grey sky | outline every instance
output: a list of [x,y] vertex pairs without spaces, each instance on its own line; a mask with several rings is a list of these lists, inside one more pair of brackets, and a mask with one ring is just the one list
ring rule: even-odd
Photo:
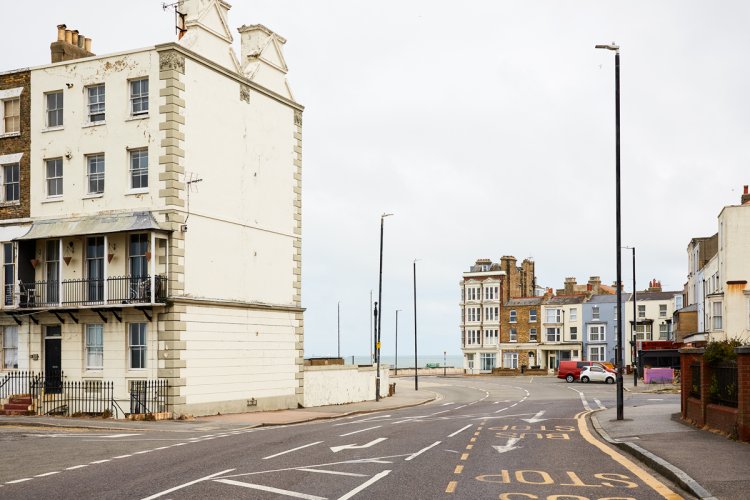
[[[229,25],[264,24],[288,39],[285,51],[294,97],[306,107],[303,130],[303,292],[307,356],[336,354],[336,303],[342,301],[342,354],[367,354],[370,289],[377,296],[379,220],[383,211],[397,214],[385,222],[383,353],[393,354],[394,309],[400,308],[401,354],[413,353],[412,260],[417,257],[420,353],[459,353],[459,278],[476,258],[514,254],[519,260],[533,255],[539,284],[560,288],[565,277],[600,275],[606,284],[615,280],[614,181],[614,54],[593,49],[595,44],[616,41],[621,47],[623,242],[638,248],[638,288],[657,277],[668,290],[681,289],[687,275],[685,248],[691,237],[713,235],[721,206],[738,203],[743,183],[748,185],[748,71],[743,50],[750,45],[750,4],[742,1],[466,1],[384,1],[379,2],[258,0],[233,2]],[[59,22],[93,38],[93,52],[103,54],[175,40],[171,15],[158,1],[92,2],[72,1],[9,2],[2,7],[7,40],[15,50],[4,50],[0,70],[46,64]],[[630,290],[630,253],[625,252],[623,274]]]

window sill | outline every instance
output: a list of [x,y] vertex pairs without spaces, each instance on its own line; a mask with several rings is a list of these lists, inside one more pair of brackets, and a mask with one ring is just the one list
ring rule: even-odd
[[96,126],[106,125],[106,121],[104,120],[100,121],[94,122],[89,122],[82,125],[82,129],[83,128],[97,127]]
[[83,375],[83,378],[89,377],[96,378],[102,378],[103,376],[103,368],[86,368]]
[[142,188],[140,189],[132,189],[125,193],[126,196],[136,196],[150,193],[148,188]]
[[18,206],[20,205],[20,201],[18,200],[13,200],[15,201],[5,202],[0,202],[0,207],[5,207]]
[[21,134],[19,130],[18,132],[12,132],[4,133],[0,133],[0,138],[19,137],[20,137]]
[[56,131],[63,130],[64,130],[64,126],[54,126],[56,127],[50,127],[44,128],[40,131],[43,133]]
[[87,199],[91,199],[102,198],[104,195],[104,193],[96,193],[92,194],[89,194],[82,197],[82,199],[86,200]]
[[42,204],[53,203],[58,203],[64,201],[63,197],[61,196],[57,197],[51,197],[41,201]]
[[147,113],[143,114],[135,115],[130,115],[129,117],[125,119],[126,123],[128,121],[135,121],[140,120],[147,119],[151,116]]

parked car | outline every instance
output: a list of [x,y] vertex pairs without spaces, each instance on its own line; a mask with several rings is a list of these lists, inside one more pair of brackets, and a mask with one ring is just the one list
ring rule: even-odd
[[599,366],[603,368],[614,376],[615,372],[614,368],[611,369],[602,362],[588,361],[561,361],[558,370],[557,378],[565,379],[569,384],[580,378],[581,369],[584,367],[595,365]]
[[604,382],[608,384],[611,384],[615,382],[615,378],[614,374],[605,369],[601,366],[595,365],[582,367],[580,374],[580,381],[584,383],[593,382]]

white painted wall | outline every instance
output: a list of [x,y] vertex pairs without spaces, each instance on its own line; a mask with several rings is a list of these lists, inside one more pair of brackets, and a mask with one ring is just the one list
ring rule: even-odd
[[[723,301],[723,313],[724,333],[727,339],[739,339],[747,341],[750,337],[750,285],[746,282],[750,281],[750,204],[745,205],[725,207],[719,215],[720,237],[719,262],[719,275],[724,294]],[[728,284],[732,281],[738,282],[747,281],[743,284]]]
[[[304,366],[305,387],[303,407],[310,407],[375,400],[376,372],[376,367],[360,367],[349,365],[331,365],[327,366]],[[388,386],[390,382],[388,365],[381,365],[381,396],[386,396],[388,392]]]

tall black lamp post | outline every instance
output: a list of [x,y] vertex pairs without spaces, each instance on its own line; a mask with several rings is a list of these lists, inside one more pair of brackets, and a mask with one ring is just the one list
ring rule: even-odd
[[417,348],[417,311],[416,288],[416,263],[418,259],[414,259],[413,266],[413,281],[414,303],[414,350],[415,386],[415,391],[419,390],[418,389],[418,371]]
[[[614,43],[596,45],[595,49],[603,49],[615,52],[615,107],[616,157],[616,267],[617,307],[618,313],[622,313],[622,288],[621,265],[621,207],[620,184],[620,61],[619,46]],[[623,420],[623,340],[622,321],[617,322],[617,373],[616,377],[617,383],[617,420]]]
[[395,368],[395,376],[399,375],[398,374],[398,313],[402,311],[403,310],[397,309],[395,312]]
[[[382,279],[383,257],[383,245],[384,223],[384,218],[394,214],[384,213],[381,217],[380,237],[379,280],[378,301],[375,308],[376,334],[376,357],[377,361],[376,388],[376,401],[379,401],[380,397],[380,375],[381,331],[382,307]],[[380,307],[381,314],[378,314],[378,303]]]
[[637,309],[636,270],[636,262],[635,247],[627,247],[623,247],[632,251],[633,295],[633,312],[634,316],[633,320],[631,336],[631,355],[633,362],[633,378],[634,386],[638,386],[637,339]]

